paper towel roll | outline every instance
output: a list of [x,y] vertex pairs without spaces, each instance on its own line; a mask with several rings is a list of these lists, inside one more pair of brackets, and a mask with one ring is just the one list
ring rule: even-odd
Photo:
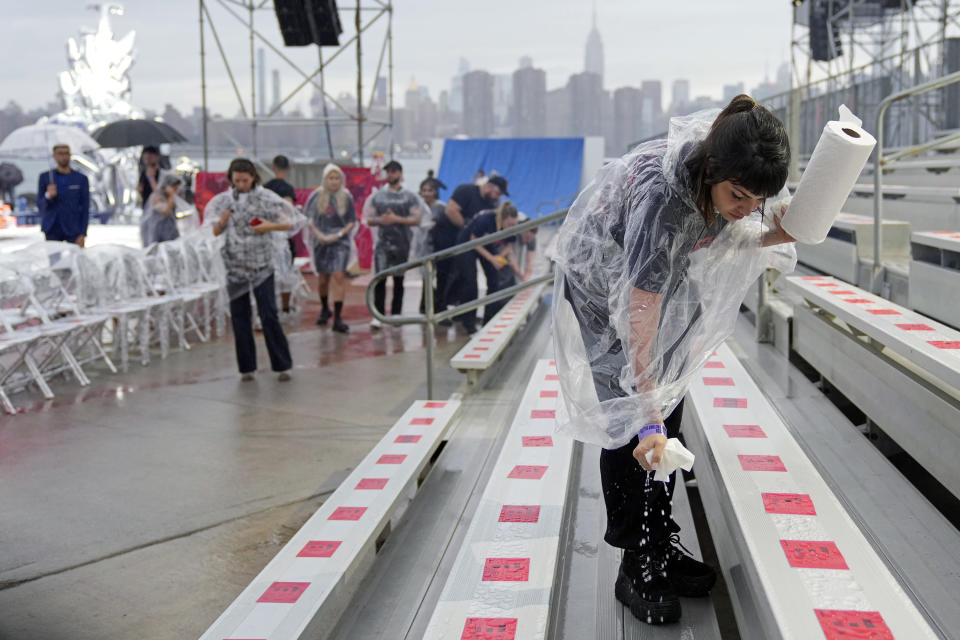
[[860,127],[860,121],[842,105],[841,119],[827,123],[803,174],[789,207],[781,222],[784,229],[798,241],[809,244],[817,244],[823,242],[856,182],[876,143],[873,136]]

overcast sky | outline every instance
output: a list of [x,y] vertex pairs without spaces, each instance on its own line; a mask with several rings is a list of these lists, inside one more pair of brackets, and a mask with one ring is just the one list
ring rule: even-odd
[[[744,81],[748,90],[789,59],[790,5],[786,0],[740,0],[731,3],[712,0],[597,0],[597,21],[606,52],[605,87],[638,86],[642,80],[655,79],[664,82],[664,103],[669,102],[669,86],[675,78],[689,78],[692,95],[720,96],[723,84]],[[394,38],[395,88],[398,105],[412,77],[435,98],[448,87],[462,56],[473,68],[498,73],[512,73],[522,56],[531,56],[535,66],[547,70],[548,89],[564,85],[569,75],[583,70],[584,46],[591,22],[591,2],[580,0],[394,0]],[[167,102],[184,111],[200,104],[200,81],[198,0],[125,1],[125,16],[112,18],[113,29],[119,37],[135,29],[137,57],[131,73],[134,105],[160,111]],[[0,0],[4,19],[0,24],[0,35],[5,51],[0,77],[5,97],[27,107],[41,106],[56,97],[58,73],[66,69],[66,39],[78,35],[81,27],[95,28],[98,16],[83,0],[47,0],[37,3],[20,0]],[[233,63],[243,99],[250,101],[249,43],[246,29],[215,0],[208,0],[216,29]],[[210,105],[218,113],[231,116],[239,107],[209,30],[206,41]],[[305,70],[316,62],[317,48],[283,48],[273,11],[259,11],[254,23]],[[355,90],[355,49],[350,49],[331,65],[327,80],[332,94]],[[382,43],[385,19],[364,37],[364,57],[368,78],[372,79]],[[289,91],[302,78],[268,49],[267,69],[280,68],[283,93]],[[348,37],[353,33],[354,13],[343,0],[338,4]],[[302,92],[291,104],[306,107],[310,93]]]

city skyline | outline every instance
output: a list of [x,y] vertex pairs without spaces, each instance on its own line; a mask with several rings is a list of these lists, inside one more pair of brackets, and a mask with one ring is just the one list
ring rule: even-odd
[[[711,3],[690,1],[684,4],[711,19],[710,31],[720,35],[719,42],[747,16],[760,32],[745,45],[703,48],[698,29],[681,21],[675,7],[654,6],[641,9],[623,0],[597,2],[596,25],[604,44],[605,71],[603,85],[606,90],[638,85],[641,79],[658,79],[667,87],[678,77],[690,80],[693,95],[722,96],[722,85],[742,81],[750,88],[775,71],[789,50],[789,10],[772,11],[762,0],[749,0],[737,11],[719,10]],[[519,5],[494,0],[475,18],[475,28],[455,37],[456,46],[450,44],[449,26],[432,11],[440,0],[422,0],[415,4],[396,3],[394,21],[396,68],[394,80],[395,101],[402,102],[403,89],[413,77],[419,85],[427,87],[434,102],[455,74],[460,57],[468,59],[472,68],[498,75],[513,73],[521,56],[533,59],[533,66],[545,70],[548,91],[564,86],[570,75],[584,70],[584,50],[593,22],[592,6],[572,2],[563,10],[564,3],[535,0]],[[142,108],[161,111],[168,102],[183,113],[200,104],[198,37],[195,0],[169,0],[169,12],[143,11],[142,5],[126,6],[126,15],[114,18],[114,29],[119,35],[136,29],[138,58],[131,72],[133,102]],[[13,10],[11,0],[2,1],[14,16],[0,29],[6,42],[17,50],[36,50],[29,75],[12,68],[0,70],[0,80],[10,89],[8,96],[26,109],[44,105],[56,97],[56,75],[66,67],[65,39],[77,35],[81,27],[94,27],[97,14],[67,0],[52,0],[53,11],[43,16],[24,16],[21,9]],[[236,99],[211,43],[207,47],[210,110],[230,117],[238,110]],[[332,66],[326,82],[332,95],[355,90],[356,80],[350,64],[339,70]],[[270,50],[265,55],[268,79],[277,70],[281,87],[288,88],[300,79]],[[637,50],[631,33],[624,25],[636,24],[637,32],[646,33],[648,23],[667,21],[672,27],[650,30],[650,48]],[[225,50],[246,38],[245,30],[228,22],[218,25]],[[681,32],[680,50],[658,49],[659,32]],[[249,62],[240,57],[234,70],[242,93],[249,92]],[[258,26],[268,37],[278,30],[271,11],[258,15]],[[282,52],[298,62],[316,55],[314,48],[298,49],[284,48]],[[168,38],[158,38],[161,28],[186,38],[171,50]],[[307,111],[311,93],[303,91],[291,104]],[[559,44],[542,26],[546,15],[554,32],[566,35]],[[423,43],[423,38],[449,53],[439,56]],[[37,47],[35,34],[41,29],[48,46]],[[365,61],[375,65],[376,52],[368,49]],[[497,21],[496,14],[502,8],[511,19]],[[719,63],[727,70],[720,73],[707,71]],[[542,27],[517,30],[518,22]],[[351,12],[341,6],[341,15]],[[493,35],[483,35],[493,27]]]

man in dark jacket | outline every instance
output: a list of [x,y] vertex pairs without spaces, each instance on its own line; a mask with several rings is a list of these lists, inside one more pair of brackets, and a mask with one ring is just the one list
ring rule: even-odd
[[57,168],[41,173],[38,182],[37,199],[39,211],[42,215],[42,229],[48,241],[65,241],[84,246],[89,220],[90,196],[89,183],[86,176],[70,168],[71,153],[69,146],[58,144],[53,147],[53,155]]

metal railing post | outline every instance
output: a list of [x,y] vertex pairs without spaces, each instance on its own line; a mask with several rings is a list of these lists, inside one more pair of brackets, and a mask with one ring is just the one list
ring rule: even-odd
[[[426,326],[427,386],[428,399],[434,399],[434,373],[435,329],[436,323],[449,319],[491,303],[509,298],[527,289],[553,280],[553,273],[538,276],[475,300],[458,305],[451,309],[434,310],[433,280],[437,261],[451,258],[456,255],[462,254],[488,243],[511,237],[546,224],[563,220],[568,210],[564,209],[536,219],[527,221],[489,235],[447,248],[376,273],[368,284],[365,294],[365,301],[371,316],[382,323],[394,326],[417,324]],[[398,275],[421,266],[424,280],[424,314],[412,316],[385,316],[374,307],[374,290],[378,283],[394,275]]]
[[428,260],[424,265],[423,277],[424,307],[426,322],[426,347],[427,369],[427,400],[434,400],[434,359],[435,337],[434,312],[434,293],[433,288],[434,264],[432,260]]
[[881,283],[883,272],[880,252],[882,233],[881,227],[882,217],[882,169],[884,162],[883,153],[884,131],[884,117],[887,110],[893,103],[917,95],[942,88],[948,85],[960,82],[960,71],[939,78],[890,95],[883,99],[878,108],[876,119],[876,138],[877,142],[874,158],[874,214],[873,247],[874,251],[871,284],[871,292],[879,295],[881,291]]

